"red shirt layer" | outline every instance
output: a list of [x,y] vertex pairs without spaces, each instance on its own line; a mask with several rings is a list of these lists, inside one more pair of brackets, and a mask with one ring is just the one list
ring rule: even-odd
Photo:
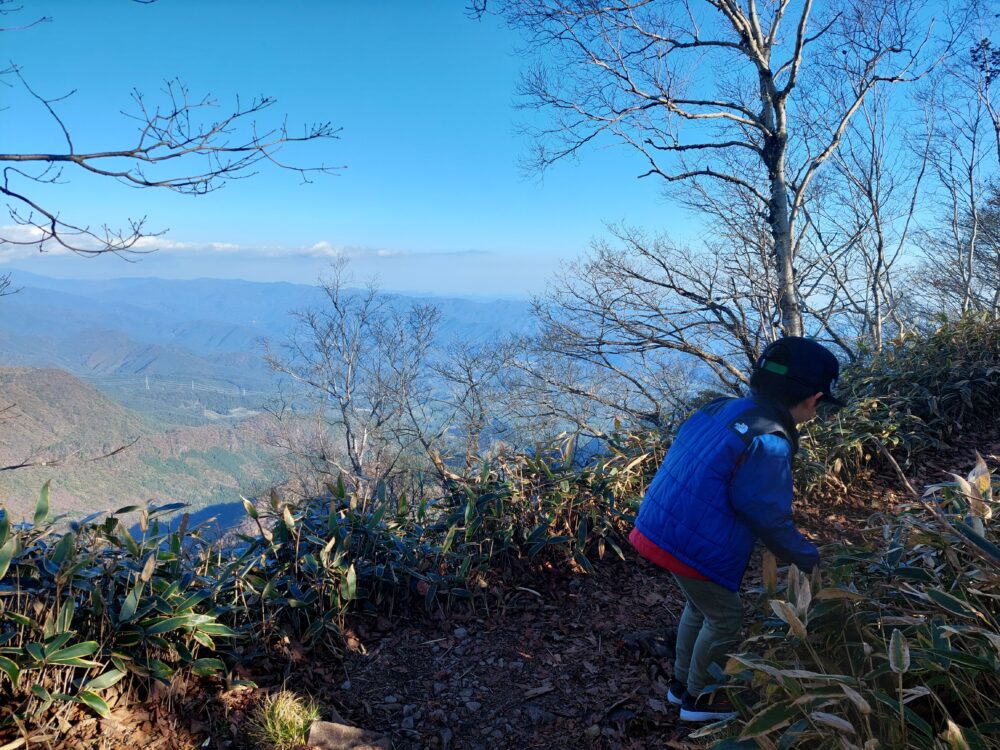
[[633,528],[628,539],[632,545],[641,556],[656,565],[678,575],[704,581],[710,580],[708,577],[682,562],[658,546],[642,534],[637,528]]

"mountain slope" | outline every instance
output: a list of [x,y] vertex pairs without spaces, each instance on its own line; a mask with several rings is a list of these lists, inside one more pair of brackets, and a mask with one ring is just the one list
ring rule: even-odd
[[[3,414],[0,466],[46,461],[46,465],[0,472],[0,503],[10,509],[16,519],[29,516],[42,483],[52,479],[52,512],[74,514],[118,507],[144,501],[182,501],[197,507],[238,499],[241,493],[250,494],[279,480],[272,450],[266,446],[267,424],[259,418],[189,427],[161,428],[152,421],[111,401],[92,387],[65,372],[52,369],[0,368],[0,408],[9,407]],[[129,448],[109,457],[98,458],[129,444]]]

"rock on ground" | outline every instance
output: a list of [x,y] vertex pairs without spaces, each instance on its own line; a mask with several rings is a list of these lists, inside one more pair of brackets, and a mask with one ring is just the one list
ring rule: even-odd
[[381,734],[345,724],[325,721],[316,721],[311,727],[308,740],[309,745],[320,750],[392,750],[388,739]]

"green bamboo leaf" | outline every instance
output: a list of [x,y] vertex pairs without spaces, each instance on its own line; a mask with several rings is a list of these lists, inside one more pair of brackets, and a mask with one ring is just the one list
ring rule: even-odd
[[197,675],[203,677],[209,677],[219,672],[225,671],[225,665],[220,659],[214,658],[200,658],[191,663],[191,667],[193,672]]
[[173,631],[190,625],[190,619],[187,615],[179,616],[169,617],[159,621],[149,627],[145,628],[146,635],[155,635]]
[[437,592],[438,588],[438,583],[431,583],[428,588],[425,595],[425,608],[430,610]]
[[87,691],[97,691],[104,690],[112,686],[122,679],[127,673],[119,669],[112,669],[84,684],[83,689]]
[[57,635],[47,642],[44,647],[44,652],[47,657],[58,651],[60,649],[73,638],[74,633],[69,632],[65,632]]
[[345,601],[352,601],[356,595],[357,580],[356,571],[353,563],[348,569],[346,574],[341,584],[341,598]]
[[80,703],[84,704],[102,718],[107,718],[110,714],[110,709],[107,703],[100,697],[94,693],[89,691],[82,691],[77,697]]
[[5,507],[0,506],[0,546],[5,545],[8,539],[10,527],[9,515]]
[[907,641],[899,629],[894,629],[890,638],[889,659],[890,667],[893,672],[901,674],[908,671],[910,664],[910,653]]
[[954,662],[971,668],[980,671],[991,673],[995,673],[997,670],[995,658],[990,660],[971,654],[951,649],[930,648],[922,650],[922,653],[942,657],[946,662]]
[[958,520],[952,521],[952,525],[966,537],[994,559],[999,567],[1000,565],[1000,546],[985,538],[982,534],[978,533],[967,524]]
[[16,624],[24,628],[33,629],[38,627],[38,624],[31,618],[16,612],[9,610],[4,613],[4,616]]
[[208,634],[195,630],[192,634],[193,639],[206,648],[211,650],[215,650],[216,646],[214,641]]
[[7,675],[16,694],[17,685],[20,673],[20,667],[13,661],[6,657],[0,656],[0,670]]
[[75,534],[71,531],[64,534],[55,548],[52,555],[51,560],[55,565],[60,566],[63,562],[70,554],[74,548],[75,542]]
[[447,554],[451,547],[458,529],[458,526],[452,526],[449,530],[442,545],[441,550],[442,554]]
[[140,557],[141,552],[138,545],[124,525],[120,525],[120,537],[122,541],[131,555],[136,558]]
[[18,546],[18,536],[12,536],[0,549],[0,580],[2,580],[6,574]]
[[525,541],[530,544],[538,541],[544,538],[551,522],[551,519],[547,519],[534,527],[529,533]]
[[160,515],[188,507],[188,503],[178,502],[173,503],[168,503],[150,508],[149,514],[151,518],[157,515]]
[[786,700],[774,704],[763,710],[750,719],[743,729],[741,738],[751,738],[767,734],[785,726],[801,715],[800,710],[790,701]]
[[193,610],[194,607],[212,596],[211,591],[199,591],[187,597],[176,605],[175,611],[182,612]]
[[78,644],[51,652],[46,659],[51,662],[61,661],[74,658],[89,656],[95,653],[99,648],[99,644],[95,641],[87,641]]
[[119,623],[127,623],[133,619],[137,610],[141,594],[141,588],[137,585],[129,593],[125,598],[119,613],[118,619]]
[[251,518],[255,520],[259,519],[259,514],[254,504],[250,500],[245,497],[241,496],[241,499],[246,512]]
[[[903,713],[908,724],[928,738],[932,737],[934,733],[931,725],[918,714],[907,706],[903,705]],[[894,714],[899,714],[900,709],[900,705],[898,701],[882,691],[877,691],[872,694],[878,701],[891,708]]]
[[971,619],[980,619],[988,623],[989,619],[970,604],[952,595],[937,589],[926,589],[925,592],[931,600],[947,611],[953,614]]
[[200,632],[221,637],[235,637],[239,634],[227,626],[220,623],[205,623],[198,626]]
[[45,661],[45,657],[44,648],[41,644],[32,642],[28,644],[24,647],[25,651],[37,662],[41,663]]
[[49,499],[51,478],[44,483],[39,494],[39,498],[36,507],[33,524],[37,527],[46,521],[49,513]]
[[574,550],[573,555],[575,561],[589,574],[594,574],[595,572],[593,565],[585,555],[579,550]]

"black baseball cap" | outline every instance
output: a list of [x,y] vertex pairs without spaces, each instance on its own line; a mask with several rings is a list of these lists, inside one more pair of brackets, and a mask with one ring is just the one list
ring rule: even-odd
[[755,369],[785,378],[809,389],[810,393],[822,392],[821,401],[841,407],[847,405],[833,394],[833,390],[841,372],[837,358],[824,346],[812,339],[791,336],[778,339],[767,346],[755,364]]

